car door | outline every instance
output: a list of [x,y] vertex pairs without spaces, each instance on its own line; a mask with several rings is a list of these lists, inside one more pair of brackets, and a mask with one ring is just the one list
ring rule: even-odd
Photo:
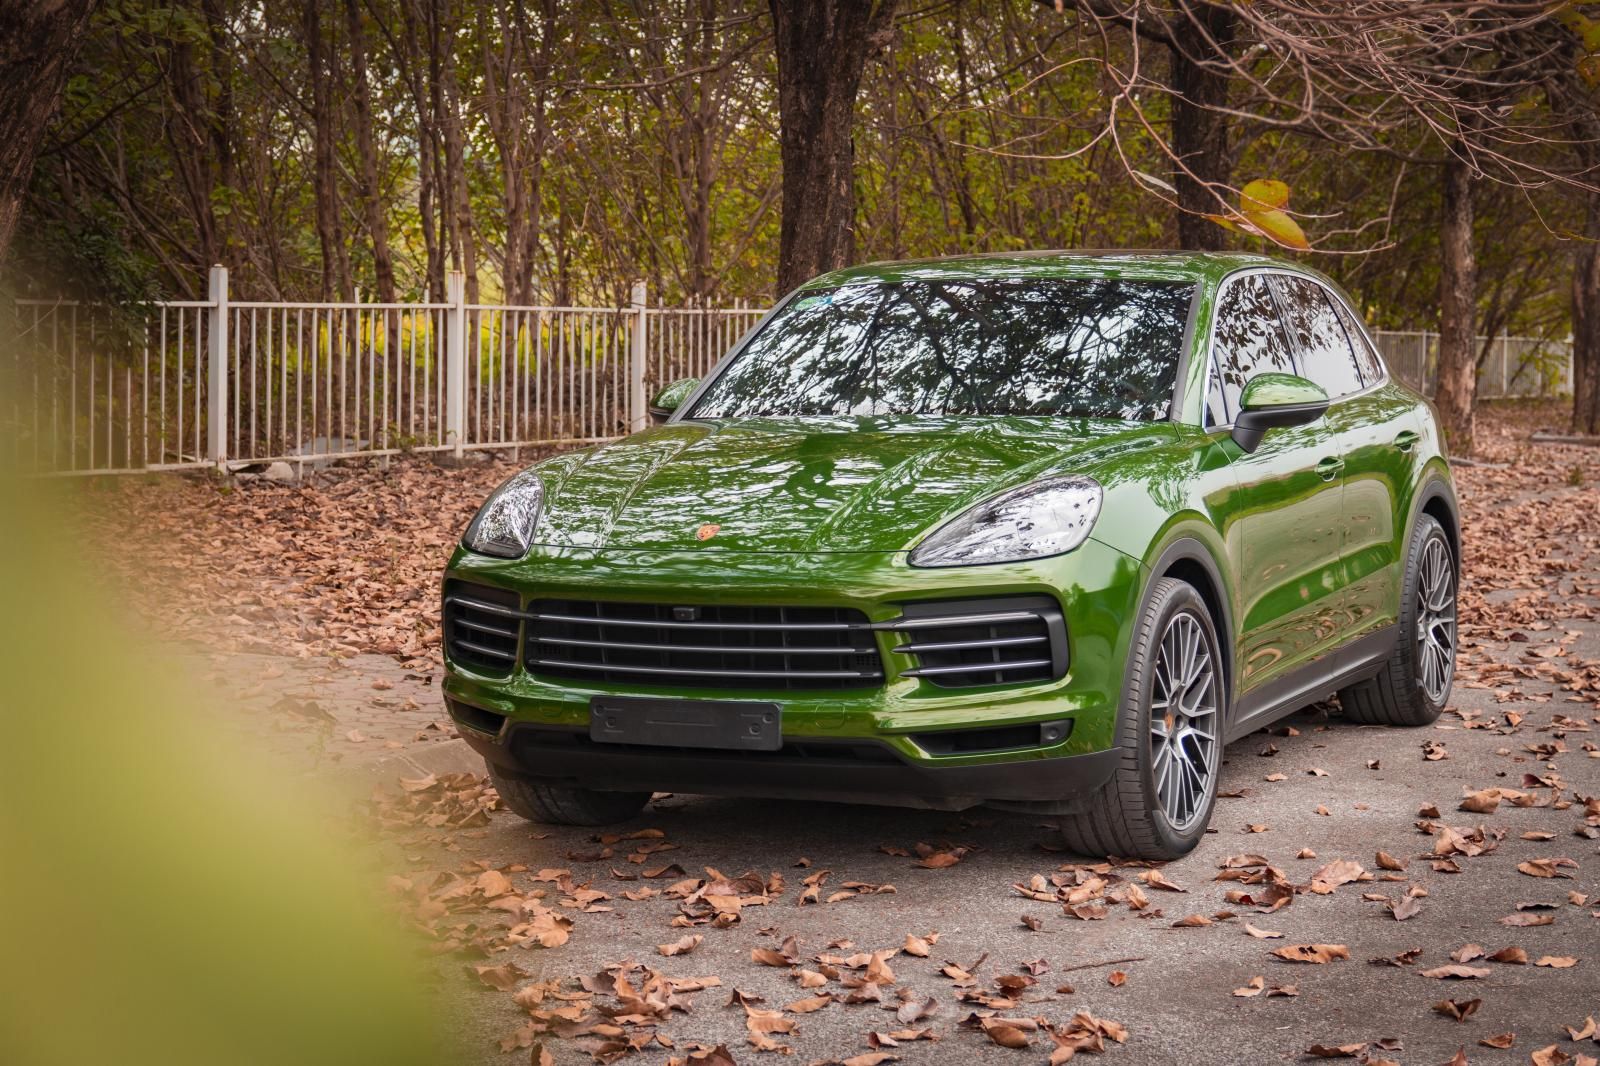
[[[1235,603],[1239,631],[1237,703],[1245,717],[1259,705],[1275,703],[1273,682],[1315,659],[1334,644],[1343,584],[1340,562],[1342,489],[1337,440],[1322,419],[1308,425],[1268,431],[1255,452],[1238,451],[1232,465],[1238,486],[1224,533],[1236,577]],[[1226,278],[1219,296],[1213,334],[1208,424],[1225,428],[1237,416],[1240,392],[1251,378],[1265,372],[1296,373],[1294,349],[1283,323],[1268,271],[1253,271]]]
[[1397,623],[1409,486],[1415,483],[1419,459],[1416,448],[1420,438],[1415,422],[1416,400],[1402,390],[1389,384],[1382,362],[1352,310],[1337,292],[1318,284],[1321,294],[1331,305],[1343,334],[1336,334],[1329,326],[1326,357],[1336,365],[1348,354],[1357,366],[1362,388],[1332,405],[1328,418],[1343,440],[1345,465],[1343,558],[1346,578],[1345,609],[1350,640]]

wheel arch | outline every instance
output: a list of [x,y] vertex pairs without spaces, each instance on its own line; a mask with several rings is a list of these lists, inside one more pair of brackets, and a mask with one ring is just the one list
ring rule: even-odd
[[1417,501],[1410,519],[1405,543],[1409,544],[1419,517],[1426,514],[1438,521],[1443,529],[1450,544],[1453,561],[1459,574],[1462,562],[1461,551],[1461,535],[1458,506],[1452,486],[1446,479],[1437,476],[1429,479],[1417,493]]
[[1144,595],[1148,595],[1149,586],[1164,577],[1176,578],[1194,587],[1207,607],[1223,648],[1222,664],[1228,695],[1228,709],[1224,719],[1230,718],[1236,689],[1234,660],[1236,644],[1234,637],[1232,605],[1227,586],[1210,546],[1195,536],[1181,534],[1162,547],[1150,566]]

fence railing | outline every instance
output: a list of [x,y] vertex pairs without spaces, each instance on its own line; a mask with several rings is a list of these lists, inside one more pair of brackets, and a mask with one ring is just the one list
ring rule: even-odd
[[[1571,394],[1572,345],[1570,341],[1505,335],[1475,338],[1478,360],[1477,396],[1484,399],[1522,398]],[[1431,396],[1436,382],[1439,334],[1431,331],[1374,331],[1374,338],[1392,374],[1410,386]]]
[[461,275],[450,276],[445,301],[401,304],[243,302],[229,299],[227,270],[212,269],[207,300],[158,303],[139,315],[68,301],[18,300],[11,329],[0,323],[0,412],[19,468],[48,473],[111,473],[281,461],[303,463],[413,451],[451,451],[586,443],[612,439],[648,424],[648,396],[677,377],[700,376],[766,312],[762,307],[649,307],[643,285],[635,285],[630,305],[612,308],[546,305],[510,306],[467,303]]
[[[17,301],[13,329],[0,328],[0,439],[15,447],[14,466],[43,473],[114,473],[276,461],[300,463],[414,451],[452,451],[578,444],[612,439],[648,424],[648,397],[676,378],[702,376],[767,310],[759,307],[649,307],[642,283],[623,307],[507,306],[467,303],[460,274],[450,277],[444,301],[400,304],[243,302],[230,300],[226,269],[212,268],[206,300],[157,303],[138,315],[74,302]],[[1552,395],[1570,389],[1570,344],[1527,338],[1481,339],[1480,396]],[[1437,359],[1437,333],[1378,332],[1375,337],[1395,376],[1429,393]]]

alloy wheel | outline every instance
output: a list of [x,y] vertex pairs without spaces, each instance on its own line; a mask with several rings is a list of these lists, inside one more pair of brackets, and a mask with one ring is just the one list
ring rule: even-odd
[[1157,795],[1169,824],[1179,832],[1188,828],[1205,809],[1219,760],[1219,690],[1216,653],[1201,622],[1194,614],[1184,610],[1171,618],[1160,641],[1155,667],[1151,711],[1152,770]]
[[1417,682],[1425,696],[1435,705],[1442,702],[1449,687],[1455,654],[1456,612],[1455,582],[1450,556],[1442,538],[1434,536],[1424,546],[1418,572],[1417,649]]

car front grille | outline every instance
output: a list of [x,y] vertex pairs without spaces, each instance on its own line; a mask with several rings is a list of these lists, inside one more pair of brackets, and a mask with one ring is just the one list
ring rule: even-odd
[[862,612],[848,608],[711,605],[683,606],[552,599],[533,601],[527,611],[525,666],[532,674],[609,683],[745,689],[814,689],[859,687],[881,683],[884,673],[871,624]]
[[452,660],[484,675],[502,677],[509,676],[515,666],[522,616],[518,594],[509,590],[452,580],[446,583],[442,618],[446,651]]
[[1068,662],[1065,625],[1059,605],[1047,596],[1022,596],[980,600],[906,604],[902,619],[886,627],[908,635],[910,639],[893,650],[915,657],[918,666],[903,673],[942,687],[970,687],[1054,680],[1064,676]]

